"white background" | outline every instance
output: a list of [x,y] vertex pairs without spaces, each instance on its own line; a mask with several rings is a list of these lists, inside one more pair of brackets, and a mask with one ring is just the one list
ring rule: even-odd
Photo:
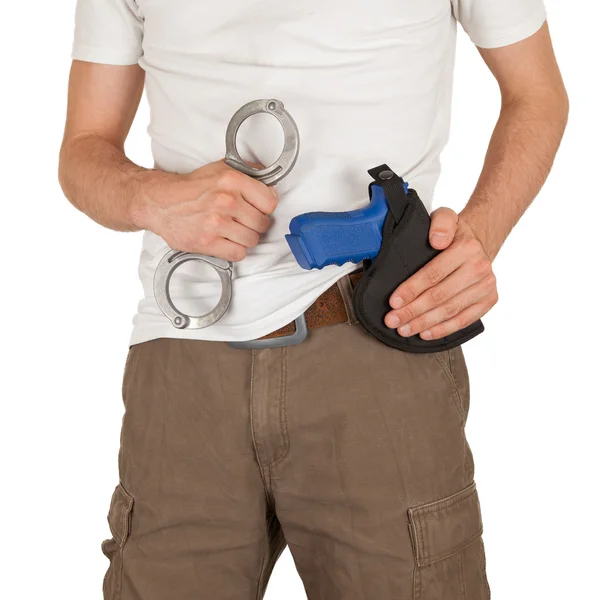
[[[98,544],[109,535],[105,517],[117,476],[117,454],[122,410],[120,386],[132,318],[141,291],[136,272],[141,236],[105,231],[74,210],[62,196],[55,176],[64,115],[75,0],[3,3],[0,86],[2,175],[1,290],[1,492],[0,597],[12,600],[47,598],[101,600],[101,581],[107,564]],[[472,378],[472,405],[468,433],[475,457],[486,532],[489,577],[496,600],[600,598],[598,579],[600,524],[598,509],[599,410],[598,241],[600,237],[598,76],[598,27],[600,12],[597,2],[547,0],[551,29],[571,99],[571,122],[554,170],[542,194],[514,232],[496,262],[501,301],[485,321],[488,331],[465,347]],[[499,104],[495,83],[464,33],[460,35],[452,139],[444,155],[444,172],[435,201],[460,210],[476,180]],[[268,600],[306,598],[287,551],[277,566],[267,593]],[[145,130],[149,111],[143,105],[128,144],[129,154],[144,165],[152,164]]]

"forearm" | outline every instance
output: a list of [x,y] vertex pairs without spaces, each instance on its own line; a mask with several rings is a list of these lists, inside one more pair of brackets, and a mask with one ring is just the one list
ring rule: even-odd
[[73,139],[65,141],[61,150],[59,172],[59,179],[65,195],[74,206],[98,223],[108,228],[119,231],[136,231],[144,228],[142,215],[150,194],[159,193],[159,188],[178,176],[160,171],[142,168],[129,160],[121,150],[97,134],[83,134]]
[[471,226],[491,260],[495,257],[512,229],[539,192],[550,171],[566,126],[568,110],[568,101],[563,89],[545,94],[518,98],[503,103],[499,119],[492,136],[480,178],[472,195],[461,215]]

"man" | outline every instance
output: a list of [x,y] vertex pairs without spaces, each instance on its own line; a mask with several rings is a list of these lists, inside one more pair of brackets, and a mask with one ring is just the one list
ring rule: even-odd
[[[460,348],[435,354],[407,354],[381,344],[357,325],[350,301],[356,264],[303,272],[293,259],[284,238],[292,216],[313,210],[346,211],[367,204],[368,169],[385,162],[415,188],[429,208],[439,171],[439,155],[447,141],[457,20],[465,28],[498,82],[503,103],[478,184],[460,215],[445,207],[434,212],[429,242],[442,253],[392,294],[386,324],[400,335],[437,339],[480,319],[498,300],[491,264],[509,232],[543,186],[567,122],[568,101],[552,49],[542,0],[306,0],[295,3],[237,0],[221,4],[188,0],[79,0],[66,132],[61,154],[60,179],[69,201],[103,226],[122,231],[146,230],[139,270],[145,293],[137,314],[124,381],[125,414],[119,463],[121,479],[110,505],[109,520],[113,537],[102,546],[111,563],[103,586],[106,600],[237,600],[261,598],[278,555],[287,543],[311,600],[483,599],[489,597],[473,462],[463,431],[469,404],[468,376]],[[235,260],[234,301],[223,319],[204,330],[176,330],[160,312],[151,293],[154,270],[169,248]],[[280,98],[299,126],[303,145],[295,170],[273,190],[223,164],[225,126],[241,105],[258,98]],[[125,157],[124,144],[146,82],[155,169],[140,168]],[[175,303],[209,310],[219,298],[219,283],[212,273],[199,270],[172,278]],[[311,315],[308,339],[298,345],[272,349],[235,349],[226,342],[281,336],[304,311]],[[267,164],[275,149],[273,137],[252,126],[240,150],[253,162]]]

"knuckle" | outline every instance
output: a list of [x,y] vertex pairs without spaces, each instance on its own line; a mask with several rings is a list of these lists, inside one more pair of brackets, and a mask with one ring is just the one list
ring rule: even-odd
[[258,233],[254,231],[250,231],[249,236],[249,242],[248,246],[250,247],[254,247],[258,245],[260,237]]
[[435,304],[439,304],[443,302],[446,298],[446,294],[444,290],[441,288],[434,288],[431,292],[431,298]]
[[456,315],[460,312],[460,307],[459,305],[455,303],[451,303],[451,304],[446,305],[442,308],[444,308],[445,317],[448,318],[454,317]]
[[487,286],[491,288],[495,288],[497,283],[497,280],[495,275],[493,272],[489,272],[491,273],[487,274],[483,281],[483,283]]
[[441,275],[439,271],[435,268],[434,267],[430,267],[426,269],[426,275],[429,282],[429,283],[434,284],[438,283],[441,279]]
[[417,296],[416,292],[410,287],[408,286],[401,289],[400,294],[405,303],[409,303],[413,301]]
[[219,208],[226,210],[230,210],[235,204],[235,198],[231,193],[221,192],[216,196],[215,203]]
[[423,317],[423,318],[416,319],[413,324],[412,329],[413,332],[420,332],[428,328],[428,321],[427,319]]
[[491,263],[487,257],[483,257],[478,259],[475,264],[475,270],[480,276],[485,276],[492,272]]
[[218,183],[221,187],[228,188],[236,187],[240,179],[240,173],[231,168],[227,167],[220,174],[218,178]]
[[225,220],[223,216],[216,212],[212,212],[205,218],[205,225],[211,230],[215,230],[219,228],[224,224]]
[[413,308],[409,306],[407,306],[403,308],[397,313],[400,318],[402,322],[407,322],[413,320],[416,316],[415,312]]

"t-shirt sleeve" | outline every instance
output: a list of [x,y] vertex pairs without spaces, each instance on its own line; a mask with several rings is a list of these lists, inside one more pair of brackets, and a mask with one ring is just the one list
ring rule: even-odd
[[492,48],[510,45],[531,36],[541,28],[546,19],[546,12],[543,0],[451,0],[455,16],[476,46],[483,48]]
[[127,65],[136,64],[143,54],[142,46],[143,32],[143,19],[135,0],[78,0],[76,9],[74,43],[72,53],[73,59],[89,62],[117,65]]

